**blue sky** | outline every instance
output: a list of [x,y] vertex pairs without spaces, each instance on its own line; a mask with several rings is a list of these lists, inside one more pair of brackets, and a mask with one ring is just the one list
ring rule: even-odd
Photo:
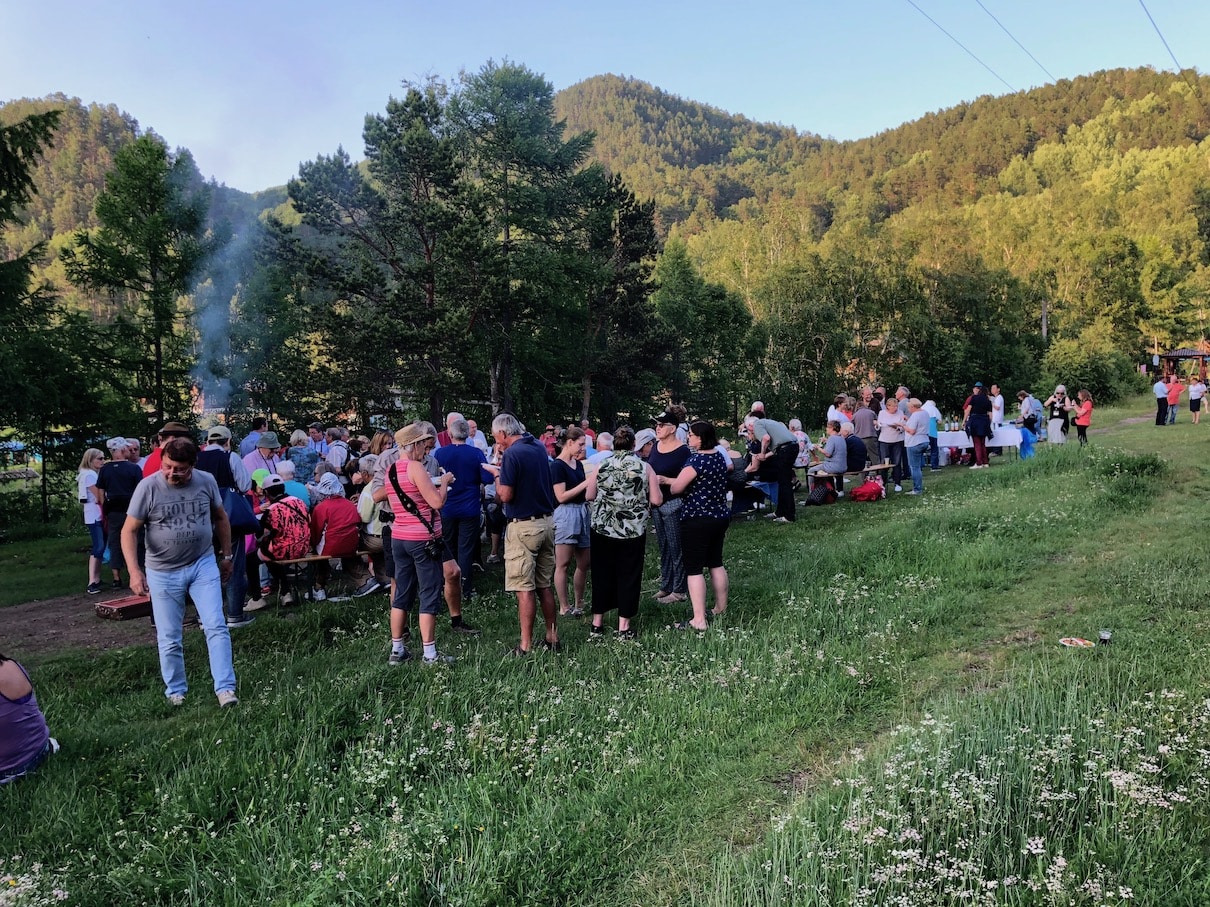
[[[341,145],[359,159],[364,115],[380,111],[403,82],[434,74],[453,80],[461,69],[478,70],[487,59],[511,59],[541,73],[558,89],[604,72],[636,77],[675,94],[746,116],[840,139],[862,138],[983,94],[999,95],[1044,84],[1052,80],[993,20],[992,15],[1058,80],[1118,66],[1175,69],[1140,0],[759,0],[742,3],[615,0],[611,3],[471,0],[467,2],[216,0],[182,4],[135,0],[117,2],[0,0],[0,100],[62,92],[87,102],[114,103],[175,146],[189,147],[203,173],[247,192],[283,184],[300,164]],[[1210,54],[1210,4],[1199,0],[1143,0],[1181,65],[1205,72]],[[988,72],[912,6],[913,2],[997,73]]]

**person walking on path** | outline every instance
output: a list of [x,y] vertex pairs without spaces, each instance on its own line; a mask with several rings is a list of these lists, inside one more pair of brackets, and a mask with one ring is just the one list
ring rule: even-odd
[[[230,580],[234,563],[230,526],[214,476],[194,469],[199,451],[189,438],[172,438],[163,446],[160,470],[139,484],[132,497],[122,535],[122,544],[131,579],[130,586],[135,595],[151,594],[165,695],[172,705],[183,705],[187,691],[183,645],[183,619],[187,595],[193,601],[205,632],[214,689],[221,708],[238,702],[228,626],[223,611],[222,585]],[[146,526],[146,573],[138,565],[138,536]],[[219,556],[216,562],[214,547],[217,539]]]

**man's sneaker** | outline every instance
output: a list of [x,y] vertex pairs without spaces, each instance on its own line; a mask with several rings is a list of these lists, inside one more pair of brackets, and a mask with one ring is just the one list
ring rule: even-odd
[[894,490],[897,492],[902,492],[902,487],[899,483],[894,486]]
[[311,597],[313,601],[325,601],[327,598],[325,589],[319,588],[314,588],[312,591]]
[[91,595],[100,594],[102,591],[102,587],[100,582],[89,583],[87,587],[87,593]]
[[392,650],[389,655],[388,660],[388,664],[392,666],[401,664],[410,658],[410,652],[405,648],[399,652]]
[[268,606],[269,602],[267,598],[262,596],[257,598],[250,599],[244,604],[244,612],[253,611],[258,611]]
[[261,593],[262,597],[272,594],[273,590],[272,585],[263,585],[261,588]]
[[423,660],[424,665],[453,665],[456,661],[456,657],[442,654],[438,654],[430,658],[426,656]]
[[292,593],[286,592],[280,596],[280,604],[283,606],[289,606],[294,604],[294,597]]
[[411,633],[410,628],[405,626],[400,637],[405,643],[411,640]]
[[171,705],[179,707],[183,705],[185,701],[185,694],[170,694],[166,696],[168,701]]
[[115,591],[125,588],[125,584],[120,580],[113,580],[111,584],[111,589]]
[[486,560],[486,564],[491,565],[497,564],[501,562],[502,559],[499,555],[493,554],[488,556]]
[[255,621],[255,617],[247,614],[242,614],[236,617],[228,617],[226,623],[229,628],[236,628],[246,626]]
[[227,707],[238,703],[238,699],[234,690],[223,690],[216,693],[219,707]]
[[372,577],[353,592],[353,597],[357,598],[372,594],[382,589],[384,585]]
[[480,629],[461,620],[459,623],[451,625],[451,630],[456,633],[471,636],[477,636],[481,634]]
[[784,524],[793,522],[787,518],[783,516],[779,516],[773,519],[773,523],[779,523]]

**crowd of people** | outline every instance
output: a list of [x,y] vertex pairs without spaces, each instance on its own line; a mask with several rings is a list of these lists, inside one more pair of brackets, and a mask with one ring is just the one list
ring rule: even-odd
[[[518,599],[519,639],[511,653],[521,658],[536,646],[559,651],[559,619],[590,614],[590,639],[604,638],[608,614],[617,611],[616,637],[635,637],[648,529],[659,551],[660,581],[653,600],[664,606],[688,601],[689,615],[676,626],[701,631],[728,606],[728,575],[722,559],[727,527],[735,514],[767,500],[775,523],[794,523],[799,475],[824,480],[843,495],[843,477],[878,466],[889,488],[923,494],[925,469],[937,471],[946,461],[938,439],[955,427],[931,400],[922,401],[906,388],[871,387],[835,397],[819,441],[812,441],[797,418],[782,422],[753,402],[733,446],[675,404],[651,418],[649,427],[596,433],[587,422],[532,434],[510,413],[495,417],[488,436],[458,412],[449,413],[442,431],[425,421],[360,437],[316,422],[281,436],[260,418],[237,444],[224,424],[206,429],[200,448],[190,427],[168,422],[145,457],[137,440],[117,437],[83,455],[77,488],[89,531],[88,593],[102,592],[102,566],[109,564],[111,589],[124,589],[123,571],[134,593],[150,593],[167,698],[178,705],[187,693],[180,632],[187,597],[205,629],[215,692],[222,705],[237,701],[229,631],[252,623],[259,609],[325,599],[336,563],[357,597],[390,592],[390,664],[409,660],[414,608],[424,663],[447,664],[453,659],[437,650],[437,618],[447,612],[452,632],[477,636],[462,607],[474,598],[476,572],[503,562],[505,589]],[[1018,391],[1019,415],[1010,421],[999,386],[975,383],[963,406],[960,426],[970,439],[972,469],[986,468],[997,430],[1009,424],[1021,427],[1021,456],[1030,456],[1036,439],[1062,444],[1074,423],[1080,444],[1086,443],[1094,404],[1086,389],[1071,397],[1061,384],[1044,401]],[[1166,425],[1185,388],[1175,379],[1155,385]],[[1195,423],[1206,385],[1198,380],[1188,388]]]

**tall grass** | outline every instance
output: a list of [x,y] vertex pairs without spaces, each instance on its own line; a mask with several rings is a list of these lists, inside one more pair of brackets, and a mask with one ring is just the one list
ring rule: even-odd
[[[56,888],[77,904],[866,904],[1119,902],[1125,887],[1138,903],[1198,903],[1205,875],[1200,861],[1180,861],[1169,839],[1201,846],[1205,676],[1191,656],[1204,636],[1178,550],[1137,541],[1181,512],[1184,465],[1174,473],[1152,454],[1107,450],[1099,442],[1090,450],[1044,450],[1036,460],[928,477],[925,498],[807,509],[796,525],[738,524],[727,540],[733,606],[708,634],[685,634],[669,628],[679,612],[644,605],[638,642],[591,643],[581,622],[564,622],[565,655],[504,660],[515,635],[515,605],[490,575],[467,613],[486,630],[479,640],[439,633],[440,644],[461,659],[451,670],[386,666],[384,601],[328,603],[287,621],[269,615],[235,637],[241,704],[220,713],[209,693],[202,642],[194,633],[186,646],[192,689],[182,710],[164,704],[152,649],[54,659],[34,677],[54,730],[66,747],[39,775],[0,793],[0,857],[24,903],[53,903]],[[1104,625],[1116,631],[1109,651],[1067,652],[1053,644],[1061,634],[1093,635]],[[1153,788],[1172,808],[1137,802],[1132,793]],[[1164,648],[1156,643],[1176,629],[1189,641]]]

